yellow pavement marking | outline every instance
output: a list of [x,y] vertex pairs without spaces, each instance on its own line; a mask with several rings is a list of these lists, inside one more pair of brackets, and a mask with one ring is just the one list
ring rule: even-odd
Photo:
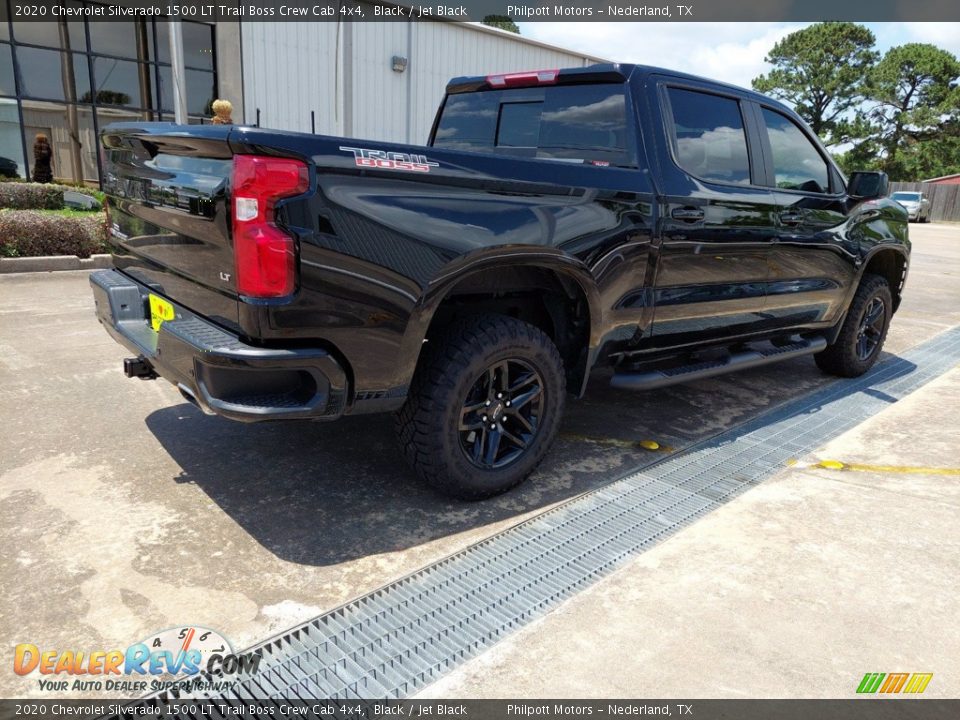
[[634,450],[638,449],[642,449],[650,451],[673,452],[673,448],[653,440],[641,440],[637,441],[593,436],[574,433],[562,433],[561,437],[566,440],[578,442],[585,442]]
[[854,463],[847,463],[835,460],[824,460],[807,467],[832,470],[894,474],[923,474],[953,476],[960,476],[960,468],[943,468],[916,466],[884,465],[878,465]]

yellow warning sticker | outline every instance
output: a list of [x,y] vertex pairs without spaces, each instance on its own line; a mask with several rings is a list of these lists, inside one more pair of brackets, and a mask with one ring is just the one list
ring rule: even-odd
[[154,331],[159,332],[160,327],[164,321],[173,320],[175,316],[174,308],[172,304],[156,295],[149,294],[150,317],[151,325]]

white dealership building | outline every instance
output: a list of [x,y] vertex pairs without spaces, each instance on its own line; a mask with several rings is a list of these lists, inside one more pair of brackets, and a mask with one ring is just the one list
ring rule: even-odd
[[516,34],[477,24],[443,22],[401,21],[377,23],[243,23],[240,27],[243,117],[248,124],[256,121],[258,109],[261,126],[419,144],[426,141],[447,81],[454,76],[491,74],[525,70],[589,65],[602,60],[526,39]]
[[[53,146],[53,173],[60,179],[96,183],[101,172],[95,134],[108,123],[118,121],[174,121],[179,103],[182,117],[192,123],[209,123],[213,98],[232,101],[234,122],[280,129],[419,144],[426,140],[447,81],[452,77],[588,65],[602,60],[534,41],[516,34],[478,24],[431,21],[348,22],[244,21],[199,22],[150,19],[110,22],[82,19],[0,23],[0,174],[24,177],[31,172],[34,137],[45,133]],[[11,0],[0,0],[8,13]]]

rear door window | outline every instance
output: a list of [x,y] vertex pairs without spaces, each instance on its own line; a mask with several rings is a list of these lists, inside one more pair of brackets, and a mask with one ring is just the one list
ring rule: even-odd
[[551,88],[547,91],[541,121],[538,148],[538,157],[603,161],[616,165],[634,164],[631,151],[626,118],[626,101],[623,85],[586,85]]
[[628,130],[625,86],[621,84],[574,85],[473,92],[447,97],[433,143],[435,147],[499,153],[575,162],[591,162],[622,166],[636,165],[634,143]]
[[705,180],[739,184],[750,184],[751,180],[747,140],[739,102],[735,99],[697,91],[672,87],[668,89],[674,129],[675,156],[680,167],[692,175]]

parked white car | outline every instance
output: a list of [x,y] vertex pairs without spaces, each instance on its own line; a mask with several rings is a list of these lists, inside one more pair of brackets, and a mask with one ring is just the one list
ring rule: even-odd
[[924,223],[929,222],[930,217],[930,202],[921,191],[899,191],[892,194],[891,198],[903,206],[908,212],[910,221],[914,221]]

